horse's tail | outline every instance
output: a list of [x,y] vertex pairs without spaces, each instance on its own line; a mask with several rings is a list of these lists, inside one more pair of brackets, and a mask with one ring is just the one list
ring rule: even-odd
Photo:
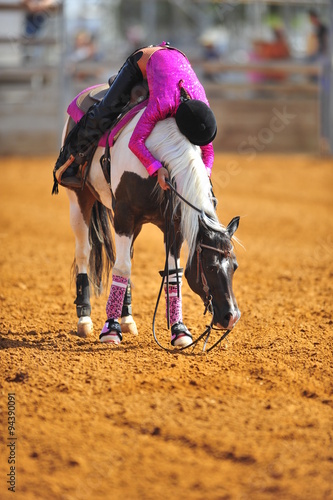
[[95,290],[96,295],[100,295],[104,285],[107,285],[110,273],[115,261],[114,241],[111,230],[113,223],[112,211],[96,200],[93,206],[90,222],[89,231],[89,240],[91,245],[91,249],[89,262],[90,274],[90,278]]

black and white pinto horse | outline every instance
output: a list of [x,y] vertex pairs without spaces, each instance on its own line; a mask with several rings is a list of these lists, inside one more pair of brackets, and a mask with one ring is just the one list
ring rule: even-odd
[[[93,324],[90,317],[91,312],[89,282],[99,289],[103,276],[111,273],[125,277],[130,284],[132,249],[144,223],[153,223],[165,233],[166,194],[159,186],[156,177],[150,177],[141,163],[128,147],[131,135],[143,111],[140,111],[123,129],[111,150],[111,186],[107,182],[100,165],[100,159],[104,151],[102,147],[97,148],[83,190],[66,189],[70,203],[70,222],[76,241],[74,266],[76,273],[76,304],[78,320],[77,331],[79,336],[87,336],[93,332]],[[173,184],[179,193],[198,209],[200,213],[175,195],[173,208],[176,245],[171,246],[167,260],[169,269],[175,269],[181,285],[180,252],[183,242],[187,242],[188,252],[185,275],[191,289],[200,296],[213,315],[212,323],[221,329],[232,329],[241,316],[232,289],[232,278],[237,265],[231,239],[238,226],[239,217],[234,217],[227,227],[222,226],[216,214],[211,185],[202,160],[200,148],[190,143],[180,132],[173,117],[157,123],[146,144],[153,155],[167,167]],[[124,301],[120,323],[122,332],[138,333],[131,311],[129,286]],[[101,341],[119,343],[123,336],[116,331],[111,331],[107,320],[100,336]],[[174,346],[188,346],[192,341],[191,337],[183,333],[184,328],[172,338]],[[147,242],[147,255],[149,251],[149,242]],[[113,224],[114,238],[111,230]],[[112,202],[111,189],[114,195]]]

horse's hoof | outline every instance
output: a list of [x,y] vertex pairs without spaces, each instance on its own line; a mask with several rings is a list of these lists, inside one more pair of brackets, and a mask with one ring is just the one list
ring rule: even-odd
[[185,347],[191,344],[192,344],[192,336],[191,334],[185,325],[181,322],[176,322],[178,323],[173,324],[171,328],[171,343],[173,346],[180,347]]
[[122,333],[128,333],[134,335],[138,335],[138,332],[136,324],[131,315],[127,316],[125,316],[121,318],[121,329]]
[[88,316],[83,316],[79,318],[79,319],[77,327],[77,335],[82,338],[85,338],[93,334],[93,323],[90,317]]
[[112,319],[108,319],[105,324],[99,336],[100,341],[104,343],[119,344],[122,340],[122,334],[120,325],[118,321]]
[[106,335],[102,338],[99,340],[103,343],[116,344],[116,345],[121,343],[121,341],[118,336],[119,335],[111,333],[107,335]]
[[186,335],[179,335],[177,339],[174,341],[173,345],[177,347],[185,347],[190,345],[191,343],[192,345],[192,338]]

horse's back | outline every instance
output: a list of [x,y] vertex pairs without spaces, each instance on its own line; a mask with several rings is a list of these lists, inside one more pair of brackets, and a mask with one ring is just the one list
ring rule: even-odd
[[149,174],[140,161],[129,148],[128,145],[134,129],[144,110],[141,110],[124,128],[115,142],[111,150],[111,175],[110,173],[111,181],[111,185],[114,192],[115,192],[123,174],[125,171],[136,174],[143,178],[148,178]]

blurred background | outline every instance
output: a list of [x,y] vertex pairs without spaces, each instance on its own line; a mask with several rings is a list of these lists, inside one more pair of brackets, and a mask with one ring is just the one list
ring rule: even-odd
[[281,0],[261,1],[181,0],[27,0],[22,2],[8,0],[0,3],[0,94],[1,98],[0,143],[0,155],[20,154],[29,155],[57,154],[67,106],[72,98],[81,90],[91,85],[105,82],[118,71],[127,56],[136,48],[166,40],[186,53],[205,88],[209,100],[218,120],[218,135],[214,143],[216,151],[236,152],[248,156],[257,152],[282,153],[303,153],[329,155],[333,152],[333,130],[330,118],[333,114],[332,93],[332,45],[333,10],[331,1]]

